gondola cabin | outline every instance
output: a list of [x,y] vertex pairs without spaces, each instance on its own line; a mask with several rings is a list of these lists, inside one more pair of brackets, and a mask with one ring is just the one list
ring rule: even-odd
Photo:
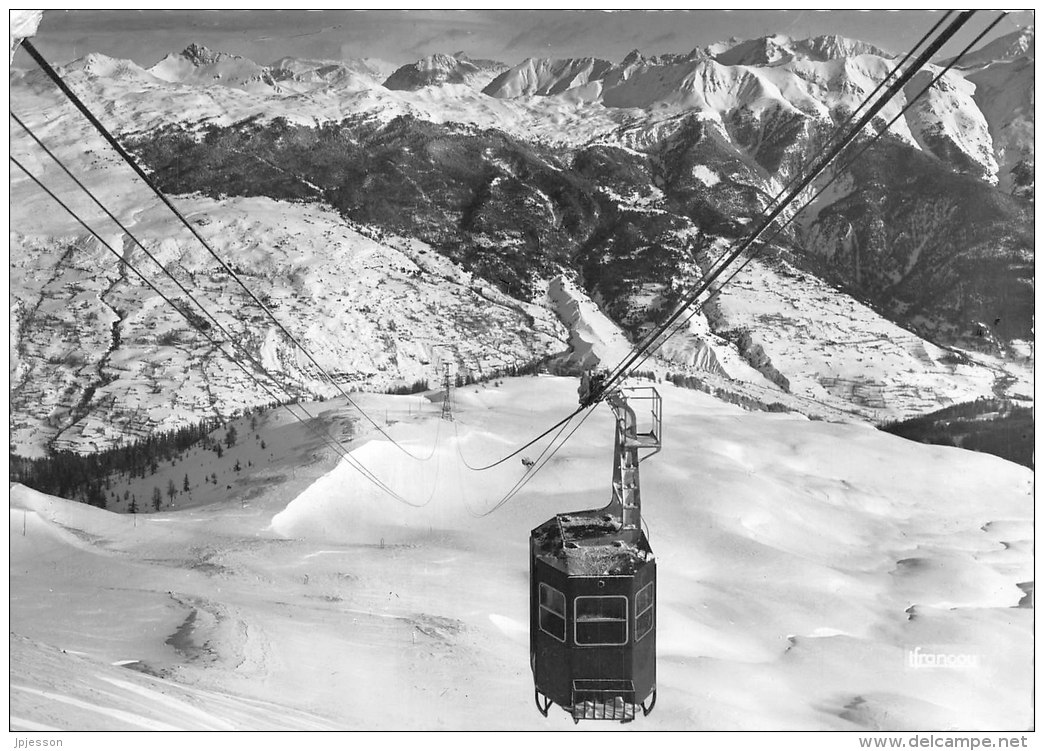
[[[572,715],[573,719],[633,720],[639,707],[647,715],[655,703],[656,683],[655,639],[656,563],[647,538],[641,527],[639,475],[639,451],[646,452],[642,459],[660,449],[661,400],[654,388],[614,390],[605,397],[617,416],[612,500],[606,508],[560,514],[532,530],[530,541],[531,619],[530,625],[531,657],[537,707],[546,716],[553,702]],[[640,434],[630,402],[651,406],[651,430]],[[582,404],[589,383],[581,385]]]

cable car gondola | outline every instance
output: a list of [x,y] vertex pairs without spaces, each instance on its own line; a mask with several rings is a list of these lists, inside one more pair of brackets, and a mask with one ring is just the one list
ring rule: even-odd
[[[616,422],[612,499],[605,508],[559,514],[532,530],[530,540],[531,617],[530,622],[531,659],[537,708],[546,717],[551,704],[558,704],[578,722],[582,719],[633,721],[639,708],[647,716],[656,701],[655,628],[656,562],[641,524],[639,461],[661,449],[662,401],[654,387],[609,390],[604,397],[613,408]],[[639,434],[635,412],[630,403],[647,402],[651,408],[651,429]],[[599,380],[585,374],[580,387],[581,404],[588,404],[599,391]]]

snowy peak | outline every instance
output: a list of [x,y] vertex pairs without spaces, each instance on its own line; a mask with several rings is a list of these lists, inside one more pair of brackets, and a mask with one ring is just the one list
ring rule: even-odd
[[998,39],[975,53],[979,62],[974,59],[964,72],[966,80],[974,85],[974,102],[988,123],[998,166],[998,187],[1005,192],[1032,199],[1034,191],[1035,133],[1034,122],[1035,70],[1032,27],[1022,32]]
[[640,63],[644,63],[645,59],[638,49],[634,49],[626,56],[622,62],[622,66],[627,66]]
[[[800,131],[806,139],[818,128],[831,127],[860,106],[867,95],[884,80],[893,64],[891,55],[869,43],[831,34],[796,41],[781,34],[750,40],[735,40],[686,55],[667,55],[648,59],[635,49],[618,64],[592,58],[529,59],[496,77],[482,92],[498,99],[557,95],[568,100],[598,102],[611,109],[668,107],[695,110],[722,122],[728,137],[772,171],[789,170],[784,142]],[[896,137],[961,171],[1005,187],[1013,184],[1007,175],[1017,164],[1024,173],[1033,149],[1022,121],[1013,129],[1001,115],[1013,96],[1001,97],[1005,80],[1028,73],[1007,63],[990,79],[991,94],[977,94],[967,78],[983,69],[965,73],[953,71],[893,128]],[[989,58],[1024,59],[1032,48],[1032,29],[988,45],[982,52]],[[916,79],[922,89],[932,77],[926,75]],[[1020,112],[1033,110],[1019,100]],[[1002,144],[999,128],[1008,128]],[[897,113],[897,105],[882,116]],[[907,91],[912,98],[921,88]]]
[[[557,59],[531,58],[505,72],[488,85],[483,93],[498,98],[510,98],[526,96],[551,96],[565,93],[580,99],[599,99],[608,106],[621,107],[635,106],[644,107],[657,103],[702,102],[701,92],[692,98],[693,74],[698,64],[714,64],[726,68],[742,67],[779,69],[776,88],[793,93],[785,98],[802,111],[821,111],[821,106],[812,104],[803,84],[797,81],[783,81],[782,76],[795,77],[794,65],[804,66],[797,78],[807,79],[818,74],[807,69],[808,65],[842,60],[865,55],[887,58],[887,53],[867,43],[834,35],[823,36],[797,41],[781,34],[752,40],[735,40],[682,54],[668,54],[646,59],[636,48],[617,65],[593,58]],[[631,81],[645,77],[642,87],[636,87]],[[614,89],[626,84],[627,92]]]
[[295,94],[319,88],[334,86],[347,89],[374,88],[389,74],[390,66],[382,61],[361,59],[337,60],[315,60],[284,57],[268,65],[263,65],[239,55],[211,50],[204,46],[192,43],[180,53],[170,53],[147,71],[155,77],[170,83],[197,85],[220,85],[260,94]]
[[721,52],[711,53],[716,61],[724,65],[770,66],[803,59],[821,62],[867,54],[882,57],[891,57],[886,52],[870,44],[836,35],[827,35],[796,41],[782,35],[774,35],[751,40],[742,41]]
[[773,65],[791,60],[795,55],[794,51],[790,44],[789,38],[781,35],[775,35],[742,42],[713,57],[720,64],[729,66],[742,65],[756,66]]
[[453,53],[452,57],[462,62],[468,62],[475,66],[480,70],[491,74],[495,76],[506,70],[509,66],[502,62],[490,59],[475,59],[470,57],[463,51],[458,51]]
[[576,89],[584,99],[596,99],[602,90],[597,85],[614,67],[611,62],[601,59],[585,57],[560,59],[540,58],[529,58],[498,76],[482,92],[497,98],[511,98],[527,96],[552,96]]
[[241,59],[241,57],[227,53],[212,51],[204,46],[191,43],[188,47],[179,54],[197,67],[216,64],[224,60],[236,58]]
[[384,83],[385,89],[413,91],[429,86],[439,86],[447,84],[462,84],[480,87],[507,66],[493,61],[472,61],[461,51],[454,55],[436,54],[424,58],[413,64],[404,65],[394,72]]
[[402,66],[383,83],[386,88],[394,90],[415,90],[427,86],[457,83],[465,83],[468,77],[479,73],[478,67],[466,60],[461,60],[445,54],[435,54],[422,59],[415,63]]
[[116,80],[127,80],[132,79],[147,80],[151,71],[147,71],[132,61],[118,58],[113,58],[97,53],[92,53],[61,68],[63,72],[69,74],[79,74],[89,78],[100,78]]
[[147,71],[162,80],[172,83],[203,84],[217,84],[254,91],[273,88],[273,82],[266,67],[246,58],[228,53],[211,51],[206,47],[192,43],[179,54],[170,53]]
[[[667,53],[646,58],[641,61],[652,65],[663,66],[700,61],[713,57],[706,48],[695,48],[688,53]],[[626,58],[624,62],[626,64]]]
[[[791,168],[764,154],[786,151],[783,143],[798,133],[802,139],[847,117],[884,78],[893,62],[885,52],[867,43],[831,34],[796,41],[782,34],[751,40],[732,40],[690,52],[647,57],[635,48],[617,63],[591,57],[553,59],[532,57],[510,68],[496,61],[471,59],[466,53],[436,54],[397,69],[382,62],[284,59],[266,66],[243,57],[192,43],[181,52],[168,55],[146,72],[133,63],[94,55],[77,64],[86,78],[122,78],[154,85],[159,81],[185,86],[224,86],[275,99],[315,93],[309,100],[326,110],[330,93],[343,109],[348,95],[367,98],[367,107],[437,110],[436,120],[446,117],[445,106],[475,114],[476,121],[504,123],[506,109],[477,93],[496,99],[562,97],[558,102],[519,102],[519,106],[547,109],[588,102],[604,105],[589,111],[612,121],[621,115],[614,110],[666,108],[697,111],[721,123],[722,133],[742,148],[755,149],[755,158],[771,171]],[[950,71],[945,81],[893,128],[896,137],[964,172],[976,175],[1005,190],[1027,191],[1032,160],[1032,82],[1033,28],[1028,28],[991,42],[966,60],[971,67]],[[417,94],[407,106],[403,100],[396,90]],[[434,91],[432,87],[455,87],[454,91]]]
[[383,61],[374,59],[319,60],[284,57],[268,65],[268,72],[272,80],[285,90],[297,92],[332,86],[344,89],[365,89],[378,87],[395,68]]
[[864,55],[873,55],[878,57],[887,58],[892,57],[888,53],[870,44],[837,35],[824,35],[796,42],[793,49],[801,56],[818,61],[825,61]]

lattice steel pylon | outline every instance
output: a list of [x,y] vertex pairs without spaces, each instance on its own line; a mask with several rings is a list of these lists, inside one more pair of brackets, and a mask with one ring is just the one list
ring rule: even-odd
[[444,399],[442,405],[441,417],[446,420],[453,421],[451,405],[451,390],[452,384],[450,376],[450,363],[444,363],[444,375],[443,379],[444,393]]

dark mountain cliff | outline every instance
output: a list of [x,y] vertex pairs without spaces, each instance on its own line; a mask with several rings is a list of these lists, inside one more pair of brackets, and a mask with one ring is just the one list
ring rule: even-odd
[[459,52],[453,55],[436,54],[423,59],[413,64],[404,65],[395,71],[384,83],[385,87],[392,90],[414,90],[428,86],[437,86],[445,84],[464,84],[473,85],[489,79],[508,67],[498,62],[485,60],[473,61],[463,53]]

